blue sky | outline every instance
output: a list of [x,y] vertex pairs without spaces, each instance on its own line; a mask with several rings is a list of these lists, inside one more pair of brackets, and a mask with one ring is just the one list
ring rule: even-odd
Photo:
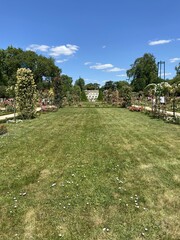
[[0,13],[0,48],[5,49],[10,45],[24,49],[22,50],[30,49],[40,54],[53,57],[56,61],[56,65],[62,69],[62,73],[69,75],[75,80],[81,77],[85,79],[86,83],[91,82],[97,82],[102,85],[109,80],[116,81],[127,80],[126,71],[134,61],[145,53],[151,53],[156,57],[156,61],[166,61],[166,78],[172,78],[175,74],[175,67],[180,61],[180,13],[179,15],[180,4],[180,0],[45,0],[1,0]]

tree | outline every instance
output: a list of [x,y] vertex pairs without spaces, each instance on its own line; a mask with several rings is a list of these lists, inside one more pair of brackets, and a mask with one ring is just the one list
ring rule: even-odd
[[1,50],[0,48],[0,85],[3,86],[7,86],[8,84],[8,79],[5,71],[6,67],[5,60],[5,54],[4,50]]
[[124,85],[119,92],[120,96],[123,98],[123,102],[122,106],[125,107],[127,107],[131,105],[132,90],[131,86],[125,85]]
[[0,61],[1,83],[3,82],[5,86],[15,85],[16,79],[17,68],[21,68],[21,63],[20,65],[19,57],[22,53],[23,51],[20,49],[13,48],[12,45],[5,50],[0,49]]
[[6,98],[8,96],[7,91],[7,90],[6,86],[2,85],[0,85],[0,98]]
[[103,101],[103,96],[104,98],[102,89],[99,89],[99,93],[97,101],[98,100],[99,101]]
[[85,82],[83,78],[80,78],[75,81],[75,85],[76,85],[80,87],[81,91],[83,91],[85,86]]
[[63,75],[65,74],[61,75],[62,84],[63,92],[63,97],[67,97],[67,96],[72,90],[72,82],[73,82],[72,78],[67,75]]
[[17,69],[22,68],[27,68],[31,70],[32,70],[34,78],[36,84],[38,89],[40,89],[44,88],[43,83],[43,78],[52,78],[59,75],[61,73],[61,69],[60,69],[56,66],[53,58],[47,58],[43,56],[39,55],[32,51],[24,51],[21,49],[10,46],[5,50],[1,49],[0,52],[0,81],[1,85],[8,86],[10,86],[15,85],[16,81],[16,77]]
[[[80,78],[76,80],[75,83],[73,92],[75,92],[77,93],[73,95],[75,96],[79,96],[79,100],[77,101],[87,101],[87,98],[85,92],[85,82],[83,78]],[[80,91],[79,93],[79,91],[77,87],[79,87]]]
[[158,75],[158,71],[156,63],[155,58],[152,54],[146,53],[142,56],[144,57],[137,58],[133,64],[131,65],[131,69],[127,70],[127,76],[132,79],[131,85],[132,85],[134,91],[142,91],[147,85],[151,83],[155,83],[159,82]]
[[90,90],[98,90],[100,85],[97,83],[89,83],[85,85],[85,89]]
[[20,112],[22,118],[27,119],[35,117],[36,111],[36,87],[31,69],[21,68],[17,70],[17,82],[15,88],[15,92],[17,108]]
[[129,83],[126,81],[117,81],[119,82],[115,82],[115,84],[117,88],[118,91],[119,89],[119,91],[125,86],[129,86]]
[[179,83],[180,81],[180,75],[176,75],[173,79],[169,80],[170,84]]
[[112,90],[113,91],[117,89],[115,88],[117,88],[115,83],[112,81],[109,81],[105,82],[105,85],[103,87],[104,90]]
[[81,90],[80,86],[76,85],[74,85],[72,91],[73,104],[74,103],[76,103],[80,101],[81,99]]
[[[175,67],[176,73],[176,75],[173,79],[169,80],[169,83],[172,85],[176,85],[180,84],[180,62],[179,65]],[[178,96],[180,96],[180,92],[178,92]]]
[[35,67],[34,71],[35,81],[38,87],[38,89],[41,89],[41,85],[44,77],[52,78],[60,75],[61,71],[54,63],[54,59],[52,58],[47,58],[41,55],[37,57],[37,62],[36,62],[34,67]]
[[88,101],[87,97],[84,90],[81,92],[81,101],[85,102]]
[[179,65],[175,67],[177,77],[178,76],[180,75],[180,62]]
[[54,78],[53,81],[53,85],[54,99],[54,103],[58,108],[61,107],[62,107],[63,95],[63,85],[62,80],[60,76],[58,76]]

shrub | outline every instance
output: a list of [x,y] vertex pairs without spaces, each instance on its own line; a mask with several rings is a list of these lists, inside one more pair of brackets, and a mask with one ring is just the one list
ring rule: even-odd
[[6,126],[1,124],[0,127],[0,135],[4,135],[3,134],[7,133],[7,127]]
[[5,107],[6,112],[14,112],[14,99],[8,99],[3,102],[3,106]]
[[141,112],[143,109],[143,107],[139,106],[130,106],[128,109],[131,111]]
[[176,116],[177,117],[169,116],[165,118],[165,122],[170,123],[176,124],[180,125],[180,117]]
[[42,113],[49,112],[54,112],[58,110],[57,106],[53,105],[45,105],[47,106],[43,106],[42,105],[41,110]]
[[82,104],[80,103],[79,102],[78,107],[82,107]]
[[16,85],[15,90],[16,97],[17,107],[20,113],[22,118],[26,119],[35,117],[36,113],[36,87],[31,69],[21,68],[17,70],[17,81]]
[[53,80],[53,91],[54,99],[54,103],[58,108],[62,107],[63,99],[63,84],[62,77],[61,79],[59,75],[57,78],[56,76]]

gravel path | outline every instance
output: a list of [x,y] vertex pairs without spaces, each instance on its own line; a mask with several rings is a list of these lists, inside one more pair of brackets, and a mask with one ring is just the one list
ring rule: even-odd
[[[14,113],[12,114],[4,115],[0,116],[0,122],[1,120],[5,120],[8,119],[6,120],[14,118]],[[41,110],[41,107],[38,107],[37,110],[37,112]],[[18,116],[17,112],[16,115],[17,116]]]
[[[173,112],[170,111],[166,111],[167,115],[172,116],[173,116]],[[152,111],[152,108],[148,107],[143,107],[147,110],[150,111]],[[178,117],[180,117],[180,113],[176,113],[174,114]],[[141,106],[135,105],[132,106],[139,107]]]

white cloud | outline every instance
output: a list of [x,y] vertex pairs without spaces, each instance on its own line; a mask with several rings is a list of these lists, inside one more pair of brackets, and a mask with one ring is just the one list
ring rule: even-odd
[[68,61],[68,59],[63,59],[62,60],[58,60],[55,62],[59,63],[62,63]]
[[173,74],[171,73],[165,73],[165,76],[169,76]]
[[80,48],[76,45],[66,44],[68,45],[63,45],[55,47],[52,47],[50,50],[50,51],[49,55],[52,56],[57,57],[63,55],[68,56],[72,55],[78,51],[79,49]]
[[[106,64],[96,63],[96,65],[93,65],[88,68],[92,69],[101,70],[105,72],[117,72],[124,71],[127,69],[117,68],[119,67],[114,67],[114,65],[109,63]],[[84,63],[87,65],[90,63]]]
[[115,76],[119,77],[127,77],[127,75],[125,74],[122,74],[118,75]]
[[180,61],[180,58],[171,58],[173,59],[169,59],[171,63],[173,63],[179,61]]
[[26,48],[26,50],[37,51],[47,52],[50,47],[46,45],[31,44],[31,45]]
[[99,80],[86,78],[84,79],[86,82],[95,83],[99,83]]
[[57,57],[64,55],[65,56],[69,56],[75,54],[79,49],[80,48],[76,45],[66,44],[67,45],[54,46],[40,45],[36,44],[32,44],[26,48],[26,50],[30,50],[35,52],[37,51],[46,52],[46,54],[50,56]]
[[103,70],[110,68],[111,68],[115,67],[111,64],[106,64],[96,63],[96,65],[90,66],[90,69]]
[[180,41],[180,38],[178,38],[177,41]]
[[149,41],[149,45],[152,46],[156,45],[165,44],[169,43],[173,41],[174,40],[170,39],[168,40],[161,40],[153,41]]
[[103,45],[102,48],[104,49],[108,46],[105,45]]
[[108,72],[116,72],[125,71],[127,69],[123,69],[116,67],[106,70]]
[[87,65],[85,66],[92,64],[92,62],[85,62],[84,65]]

